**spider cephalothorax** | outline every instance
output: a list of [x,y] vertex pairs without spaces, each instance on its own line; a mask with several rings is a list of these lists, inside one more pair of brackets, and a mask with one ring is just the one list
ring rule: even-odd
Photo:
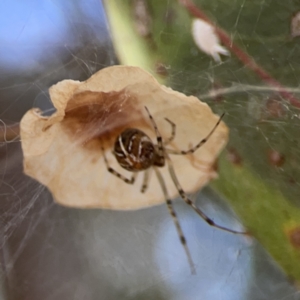
[[120,166],[129,171],[143,171],[147,169],[152,166],[165,166],[164,157],[159,155],[158,150],[152,142],[150,138],[142,131],[138,129],[132,128],[128,128],[123,131],[118,137],[115,142],[114,149],[114,154]]

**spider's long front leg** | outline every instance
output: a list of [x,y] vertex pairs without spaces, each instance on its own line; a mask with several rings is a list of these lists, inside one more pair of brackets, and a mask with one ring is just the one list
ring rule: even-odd
[[158,169],[155,166],[154,169],[158,178],[160,184],[165,197],[165,199],[170,215],[171,215],[177,230],[181,243],[183,246],[186,253],[191,270],[192,274],[196,274],[195,266],[191,257],[191,255],[187,245],[186,238],[185,238],[181,227],[175,211],[173,207],[172,202],[169,197],[168,194],[166,186],[162,176]]
[[156,123],[149,111],[147,107],[145,105],[145,108],[147,112],[151,122],[155,130],[157,142],[158,155],[161,157],[164,157],[164,147],[161,135],[159,131]]
[[244,232],[233,230],[223,226],[217,224],[210,218],[200,209],[195,205],[193,201],[189,199],[184,191],[181,186],[178,180],[173,167],[173,164],[170,158],[166,152],[166,158],[168,166],[169,171],[172,179],[180,195],[185,202],[193,208],[198,215],[206,221],[209,225],[220,229],[226,231],[236,234],[248,234],[248,232]]
[[197,144],[193,147],[187,150],[181,150],[165,149],[166,152],[170,154],[179,155],[184,155],[189,154],[194,152],[198,149],[204,144],[205,144],[214,132],[220,123],[225,114],[226,113],[223,113],[216,124],[215,125],[208,135],[204,138]]
[[105,154],[105,151],[103,147],[101,147],[104,159],[107,169],[107,171],[124,181],[125,183],[130,184],[134,184],[136,177],[137,173],[135,171],[133,174],[131,178],[132,179],[129,179],[124,176],[109,166],[109,164],[107,158]]

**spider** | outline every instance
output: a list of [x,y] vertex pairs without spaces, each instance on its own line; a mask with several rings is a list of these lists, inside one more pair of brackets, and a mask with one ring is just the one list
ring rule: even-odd
[[141,130],[134,128],[127,128],[118,135],[115,141],[113,153],[117,161],[121,167],[133,173],[130,179],[124,176],[111,167],[110,168],[103,146],[102,148],[104,160],[108,171],[128,184],[134,184],[138,172],[145,171],[141,190],[143,194],[148,186],[149,173],[152,167],[154,169],[164,195],[166,204],[174,222],[182,245],[183,245],[192,273],[195,274],[195,267],[185,237],[168,193],[166,185],[159,168],[167,166],[171,177],[181,198],[202,218],[211,226],[236,234],[246,234],[246,232],[237,231],[218,225],[190,200],[182,188],[178,180],[171,160],[169,154],[174,155],[185,155],[194,152],[207,142],[220,123],[225,113],[222,114],[215,125],[205,138],[193,147],[185,151],[178,151],[164,147],[175,138],[176,132],[176,124],[166,118],[165,119],[171,126],[172,130],[171,135],[166,141],[163,141],[155,121],[146,106],[145,108],[155,131],[157,144],[154,144],[148,136]]

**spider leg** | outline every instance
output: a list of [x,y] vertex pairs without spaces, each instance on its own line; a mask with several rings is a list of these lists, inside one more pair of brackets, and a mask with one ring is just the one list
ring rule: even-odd
[[144,176],[142,185],[141,189],[141,193],[145,193],[148,187],[149,179],[151,174],[152,168],[147,169],[144,173]]
[[173,207],[172,202],[169,197],[165,183],[161,174],[157,168],[154,168],[155,171],[159,181],[161,187],[164,194],[167,206],[170,214],[176,227],[181,243],[183,246],[186,253],[187,257],[191,270],[192,274],[196,274],[195,266],[191,257],[191,255],[189,249],[187,245],[186,239],[184,235],[178,219],[175,211]]
[[192,207],[199,216],[211,226],[218,228],[222,230],[230,232],[236,234],[248,234],[248,232],[244,232],[233,230],[223,226],[217,224],[210,218],[200,209],[195,205],[193,201],[189,199],[184,191],[181,186],[178,180],[174,170],[172,162],[167,153],[166,154],[166,158],[168,165],[169,172],[174,183],[180,195],[185,202]]
[[193,147],[187,150],[177,151],[178,150],[169,149],[165,149],[166,152],[170,154],[179,155],[184,155],[195,152],[198,149],[204,144],[205,144],[214,132],[220,123],[225,114],[224,112],[220,117],[219,119],[213,128],[208,135],[204,138],[197,144]]
[[164,119],[171,125],[172,129],[171,135],[168,139],[164,141],[164,145],[166,145],[170,143],[175,138],[176,132],[176,124],[167,118]]
[[109,164],[103,147],[101,147],[103,154],[104,159],[107,169],[107,171],[124,181],[125,183],[130,184],[134,184],[136,177],[137,173],[135,171],[133,174],[131,178],[132,179],[129,179],[124,176],[109,166]]
[[145,108],[147,112],[153,126],[155,130],[156,134],[157,142],[157,146],[158,154],[160,157],[164,157],[164,148],[162,140],[162,138],[159,131],[155,121],[154,120],[147,107],[145,105]]

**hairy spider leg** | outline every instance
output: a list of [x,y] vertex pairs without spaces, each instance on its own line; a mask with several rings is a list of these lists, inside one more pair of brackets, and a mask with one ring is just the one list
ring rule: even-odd
[[[195,267],[191,257],[191,255],[187,245],[186,238],[185,238],[178,219],[176,214],[173,208],[171,200],[170,200],[168,195],[167,190],[165,183],[161,174],[155,166],[154,169],[158,178],[160,184],[165,197],[167,206],[170,213],[175,224],[181,243],[183,246],[185,250],[191,269],[192,274],[195,274]],[[148,107],[145,107],[156,133],[156,135],[158,146],[158,150],[160,151],[159,155],[161,155],[164,159],[166,154],[168,153],[165,153],[164,147],[161,136],[155,121],[147,108]]]
[[[165,146],[171,142],[172,141],[173,141],[176,135],[176,124],[169,119],[167,118],[165,118],[166,121],[171,124],[172,128],[172,132],[170,137],[166,140],[163,141],[164,146]],[[203,162],[203,168],[205,171],[210,170],[211,170],[211,165],[208,165]],[[165,151],[166,151],[171,154],[173,154],[168,151],[176,151],[174,150],[170,150],[165,148],[167,147],[164,147]],[[182,153],[178,153],[176,154],[180,154]]]
[[174,170],[173,164],[170,158],[166,152],[166,158],[170,175],[176,187],[178,192],[183,200],[190,206],[194,209],[197,214],[209,224],[209,225],[220,229],[226,231],[236,234],[246,234],[249,232],[244,232],[233,230],[223,226],[217,224],[210,218],[200,209],[195,205],[193,201],[189,199],[184,191],[181,186],[178,180]]
[[178,219],[175,211],[173,207],[172,202],[169,197],[168,194],[167,190],[166,185],[162,176],[158,169],[159,168],[154,167],[155,171],[161,187],[164,194],[166,203],[170,214],[176,227],[178,235],[179,235],[180,241],[183,246],[186,253],[191,270],[192,274],[196,274],[195,266],[190,253],[185,236],[184,235]]
[[193,147],[187,150],[179,150],[181,151],[170,149],[165,149],[167,153],[175,155],[184,155],[195,152],[198,149],[204,144],[205,144],[214,132],[220,123],[225,114],[224,112],[220,117],[219,119],[213,128],[208,135],[204,138],[197,144]]
[[159,131],[155,121],[154,120],[147,107],[145,105],[145,108],[147,112],[151,122],[155,130],[156,134],[157,143],[158,151],[159,152],[158,155],[163,158],[164,158],[164,148],[162,140],[162,138]]
[[143,181],[141,189],[141,193],[145,193],[148,187],[149,179],[151,174],[152,168],[150,168],[146,170],[145,169]]
[[175,138],[176,132],[176,124],[167,118],[164,119],[171,125],[172,129],[171,135],[168,139],[164,141],[164,145],[166,145],[170,143]]
[[135,181],[137,174],[137,172],[133,172],[131,179],[129,179],[124,176],[118,172],[114,169],[110,167],[106,156],[105,151],[103,147],[101,147],[103,154],[104,159],[107,169],[107,171],[111,173],[122,180],[126,183],[128,184],[132,184],[133,185]]

